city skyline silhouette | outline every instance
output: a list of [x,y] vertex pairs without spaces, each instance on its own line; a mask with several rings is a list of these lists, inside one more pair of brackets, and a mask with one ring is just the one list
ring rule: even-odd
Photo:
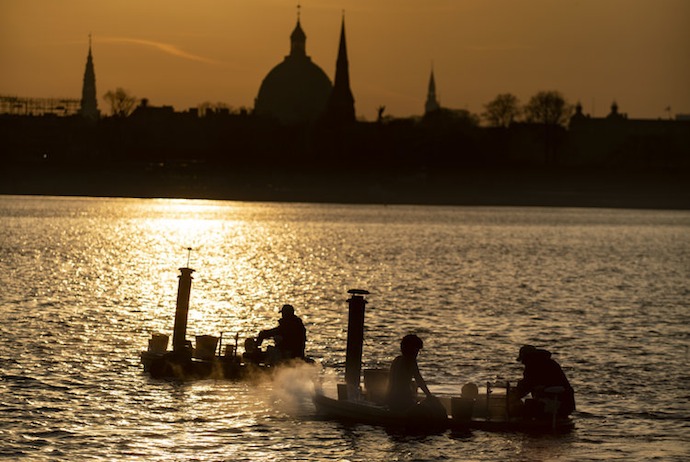
[[[378,108],[386,107],[385,114],[400,117],[423,114],[432,61],[440,106],[481,113],[485,104],[501,93],[513,93],[524,103],[539,90],[559,90],[573,104],[580,102],[585,113],[603,118],[615,100],[631,117],[656,119],[690,111],[690,64],[687,59],[690,43],[681,21],[690,11],[688,3],[671,1],[658,4],[650,1],[562,4],[532,0],[516,5],[509,3],[415,1],[379,2],[374,6],[351,0],[317,5],[301,2],[301,22],[309,38],[309,54],[333,81],[342,9],[346,11],[350,79],[358,117],[376,121]],[[208,102],[252,109],[263,77],[286,53],[286,37],[294,27],[297,3],[264,1],[221,7],[216,2],[202,2],[193,11],[178,2],[148,3],[146,7],[127,1],[112,5],[85,5],[69,0],[37,9],[34,1],[18,2],[11,0],[3,4],[5,37],[0,50],[0,59],[6,70],[0,78],[0,94],[30,97],[78,97],[81,89],[85,43],[92,32],[99,107],[104,112],[103,94],[121,87],[156,106],[173,105],[178,112]]]

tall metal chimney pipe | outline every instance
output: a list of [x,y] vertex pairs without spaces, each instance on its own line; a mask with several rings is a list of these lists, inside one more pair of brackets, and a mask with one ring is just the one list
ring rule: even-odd
[[362,364],[362,358],[364,327],[365,306],[367,302],[363,296],[369,294],[367,290],[352,289],[347,292],[352,295],[348,301],[349,305],[348,326],[346,358],[345,375],[345,380],[348,391],[348,397],[358,396],[360,388],[360,383]]
[[186,347],[186,335],[189,304],[192,280],[192,274],[195,270],[188,268],[179,268],[180,273],[178,287],[178,291],[172,344],[174,352],[183,351]]

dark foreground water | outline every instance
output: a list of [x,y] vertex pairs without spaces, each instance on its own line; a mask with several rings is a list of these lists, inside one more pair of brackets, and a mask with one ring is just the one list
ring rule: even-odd
[[[34,460],[373,461],[614,460],[687,460],[690,455],[689,353],[690,331],[690,212],[583,209],[362,206],[0,196],[0,458]],[[397,352],[399,337],[414,331],[426,340],[418,362],[434,393],[456,396],[464,382],[519,378],[522,369],[513,361],[522,342],[552,349],[574,384],[578,406],[576,430],[564,436],[485,433],[406,436],[363,425],[349,425],[319,420],[310,401],[311,385],[301,370],[289,370],[271,383],[233,383],[210,380],[188,384],[153,380],[143,374],[138,357],[152,331],[172,333],[178,268],[187,264],[187,247],[194,247],[189,264],[195,270],[188,333],[247,337],[274,323],[282,303],[293,303],[309,330],[308,352],[323,366],[327,389],[343,377],[348,288],[369,289],[364,367],[385,367]]]

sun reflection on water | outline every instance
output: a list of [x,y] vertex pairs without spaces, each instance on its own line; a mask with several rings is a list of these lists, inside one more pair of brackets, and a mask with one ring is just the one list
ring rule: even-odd
[[[238,333],[242,338],[255,335],[259,327],[273,321],[279,300],[271,301],[271,295],[284,289],[284,278],[275,269],[274,265],[287,262],[276,259],[274,248],[286,236],[275,234],[285,232],[245,218],[248,208],[245,204],[165,199],[139,204],[138,217],[132,225],[136,228],[136,239],[146,245],[131,245],[134,253],[130,258],[140,266],[152,268],[152,275],[140,274],[139,279],[144,292],[155,307],[153,317],[158,318],[174,309],[177,267],[189,266],[195,270],[190,306],[188,330],[190,335],[211,334],[232,338]],[[161,330],[161,323],[157,323],[157,330]]]

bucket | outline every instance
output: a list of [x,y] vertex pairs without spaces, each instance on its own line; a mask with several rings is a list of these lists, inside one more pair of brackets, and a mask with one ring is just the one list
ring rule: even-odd
[[194,354],[194,357],[200,359],[213,359],[217,346],[219,338],[214,336],[208,335],[196,335],[196,346]]
[[361,395],[361,391],[359,387],[351,386],[347,384],[341,383],[337,385],[337,390],[338,400],[343,400],[356,401],[360,399]]
[[459,398],[451,398],[451,414],[453,421],[462,422],[469,422],[471,419],[473,414],[475,402],[475,398],[467,398],[461,397]]
[[155,353],[166,353],[169,338],[168,335],[157,333],[153,333],[151,337],[148,342],[148,352]]
[[363,371],[364,381],[364,387],[369,400],[378,403],[383,403],[386,401],[388,384],[389,370],[387,369],[366,369]]

